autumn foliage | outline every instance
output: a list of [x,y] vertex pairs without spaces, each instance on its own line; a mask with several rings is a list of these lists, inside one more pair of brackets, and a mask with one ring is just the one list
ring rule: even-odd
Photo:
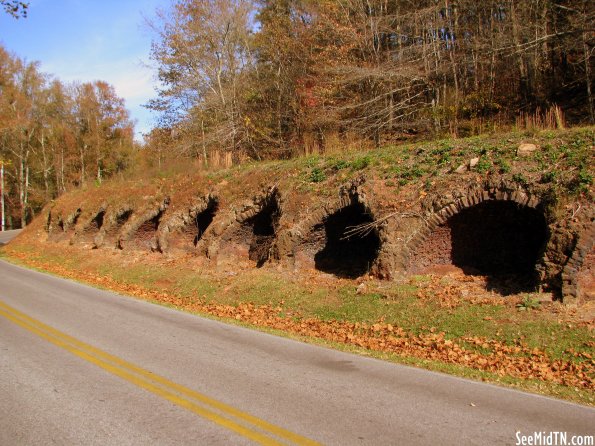
[[17,228],[29,222],[36,213],[49,201],[69,190],[91,183],[101,183],[104,179],[123,171],[131,161],[133,150],[133,126],[123,100],[117,96],[113,87],[105,82],[77,83],[68,85],[40,71],[38,62],[28,62],[10,53],[0,46],[0,161],[4,164],[5,172],[4,194],[6,201],[7,228]]
[[[152,24],[155,35],[152,54],[162,86],[150,107],[162,113],[161,134],[165,130],[172,136],[172,155],[200,157],[207,165],[212,152],[230,152],[235,159],[285,158],[296,154],[328,151],[352,145],[373,147],[407,138],[445,134],[468,136],[524,121],[520,115],[542,123],[541,115],[555,109],[559,117],[551,125],[595,122],[592,83],[594,9],[589,1],[470,1],[349,0],[329,1],[292,0],[175,0],[169,10],[158,15]],[[157,144],[149,134],[149,146],[156,149]]]

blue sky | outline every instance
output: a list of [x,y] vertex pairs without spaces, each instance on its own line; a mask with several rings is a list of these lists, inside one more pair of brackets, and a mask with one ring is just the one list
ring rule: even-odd
[[137,120],[136,130],[138,135],[149,130],[153,125],[154,116],[141,105],[154,96],[155,72],[146,66],[149,62],[149,55],[152,35],[145,24],[145,19],[154,17],[156,8],[167,8],[170,0],[30,0],[28,17],[16,20],[4,13],[0,13],[0,42],[7,50],[28,61],[40,61],[41,71],[55,76],[65,82],[103,80],[113,85],[118,95],[124,98],[133,119]]

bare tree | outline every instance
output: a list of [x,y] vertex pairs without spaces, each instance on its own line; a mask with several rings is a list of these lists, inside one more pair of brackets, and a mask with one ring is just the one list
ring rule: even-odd
[[158,77],[162,86],[158,91],[159,99],[150,103],[149,107],[163,111],[169,125],[177,125],[198,115],[201,129],[208,128],[209,138],[201,140],[200,145],[209,145],[216,140],[222,149],[238,151],[243,141],[241,100],[241,84],[244,74],[254,62],[249,48],[250,32],[250,16],[253,6],[249,0],[210,0],[198,2],[189,0],[175,1],[171,11],[159,13],[160,23],[155,22],[151,25],[157,36],[152,48],[152,57],[158,68]]

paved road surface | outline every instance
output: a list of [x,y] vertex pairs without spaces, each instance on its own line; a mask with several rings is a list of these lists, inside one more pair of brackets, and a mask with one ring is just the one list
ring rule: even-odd
[[414,445],[515,444],[517,430],[524,434],[554,431],[595,435],[595,410],[590,408],[309,345],[197,317],[31,271],[0,261],[0,445],[167,445],[294,444],[367,445]]
[[21,232],[21,228],[17,230],[0,231],[0,246],[7,243],[13,238]]

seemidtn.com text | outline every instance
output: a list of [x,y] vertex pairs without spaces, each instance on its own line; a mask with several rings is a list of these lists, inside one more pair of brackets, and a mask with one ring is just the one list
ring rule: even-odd
[[595,440],[593,435],[570,435],[566,432],[536,432],[525,434],[516,431],[516,446],[595,446]]

